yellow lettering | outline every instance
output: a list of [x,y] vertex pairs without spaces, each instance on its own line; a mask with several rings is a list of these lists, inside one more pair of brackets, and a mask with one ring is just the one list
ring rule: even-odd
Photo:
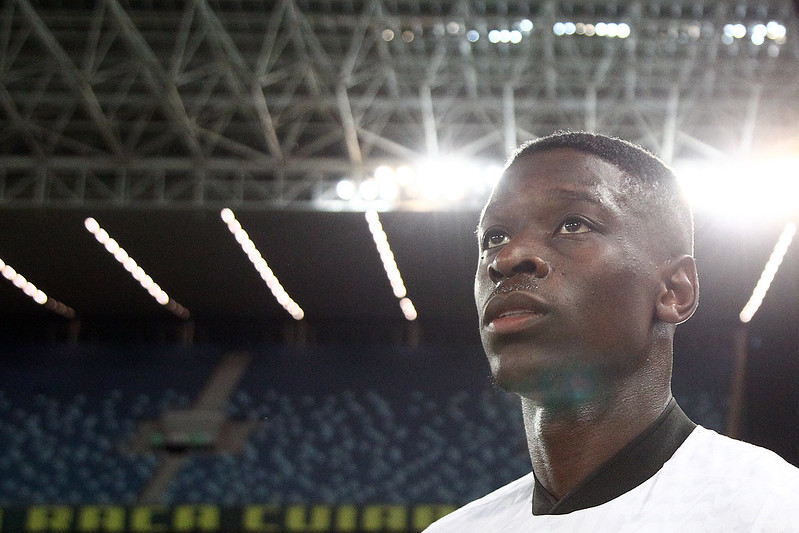
[[125,527],[125,512],[124,508],[117,506],[97,506],[94,505],[81,507],[78,511],[77,526],[78,531],[124,531]]
[[161,531],[166,531],[168,527],[168,523],[164,516],[167,510],[162,506],[143,506],[141,507],[136,507],[132,510],[130,524],[132,531],[145,533]]
[[28,509],[26,528],[29,531],[67,531],[71,526],[73,515],[73,511],[71,507],[65,506],[33,506]]
[[217,531],[220,527],[220,520],[219,511],[217,507],[210,505],[183,505],[175,508],[173,516],[173,529],[176,531]]
[[311,508],[310,516],[308,515],[306,507],[301,505],[294,505],[287,508],[285,519],[285,527],[287,531],[317,532],[329,530],[331,525],[331,509],[327,506],[316,505]]
[[346,505],[338,508],[336,516],[336,532],[347,532],[356,531],[357,527],[357,517],[358,511],[356,507],[351,505]]
[[372,505],[364,508],[361,521],[362,529],[366,531],[405,531],[407,528],[407,511],[405,507],[388,505]]
[[280,531],[282,527],[282,515],[280,506],[269,505],[269,506],[253,505],[245,507],[243,519],[245,531]]
[[443,505],[421,505],[415,507],[412,512],[412,526],[414,530],[421,531],[438,519],[456,510],[457,506]]

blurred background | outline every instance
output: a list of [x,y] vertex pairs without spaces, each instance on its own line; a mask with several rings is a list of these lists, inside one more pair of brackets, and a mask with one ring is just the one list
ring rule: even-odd
[[799,38],[796,2],[775,0],[716,2],[676,1],[134,0],[5,0],[0,7],[0,479],[0,531],[418,531],[438,516],[530,471],[517,400],[491,386],[479,339],[472,295],[477,216],[508,155],[520,142],[563,129],[582,129],[620,136],[651,149],[676,169],[695,208],[701,302],[697,314],[677,331],[673,393],[695,422],[771,449],[799,466],[799,252],[792,246],[799,196]]

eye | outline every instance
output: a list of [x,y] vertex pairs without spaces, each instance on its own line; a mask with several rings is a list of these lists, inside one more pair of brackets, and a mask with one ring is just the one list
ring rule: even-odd
[[484,251],[506,244],[509,240],[509,236],[504,231],[500,230],[492,230],[485,233],[482,239],[482,248]]
[[590,227],[581,219],[576,217],[569,217],[563,221],[557,229],[556,234],[564,235],[567,234],[575,234],[586,233],[592,231]]

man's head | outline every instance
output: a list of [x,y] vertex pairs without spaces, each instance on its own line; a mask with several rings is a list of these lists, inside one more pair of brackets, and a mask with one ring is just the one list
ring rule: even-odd
[[668,387],[674,325],[690,317],[697,303],[697,284],[692,252],[692,224],[690,212],[671,171],[651,154],[625,141],[587,133],[561,133],[523,145],[513,156],[483,212],[478,229],[480,256],[475,281],[475,296],[479,314],[481,335],[495,380],[504,388],[545,401],[575,402],[592,397],[619,380],[647,379]]
[[509,158],[506,168],[522,157],[557,148],[569,148],[598,157],[612,164],[624,173],[624,192],[630,201],[629,208],[636,210],[649,221],[659,226],[659,234],[652,237],[662,237],[662,245],[674,253],[693,254],[693,218],[690,206],[681,189],[673,171],[658,158],[643,148],[628,141],[603,135],[585,132],[566,132],[557,133],[522,144]]

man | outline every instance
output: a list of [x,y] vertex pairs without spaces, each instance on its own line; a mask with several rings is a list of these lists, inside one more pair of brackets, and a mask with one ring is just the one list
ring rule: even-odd
[[650,153],[626,141],[588,133],[566,131],[534,141],[516,151],[484,209],[478,227],[480,254],[475,280],[475,294],[481,337],[495,383],[520,397],[533,472],[433,523],[428,532],[653,531],[799,531],[799,471],[771,452],[721,436],[690,421],[670,394],[674,328],[692,315],[698,303],[698,283],[693,252],[693,224],[690,210],[670,169]]

